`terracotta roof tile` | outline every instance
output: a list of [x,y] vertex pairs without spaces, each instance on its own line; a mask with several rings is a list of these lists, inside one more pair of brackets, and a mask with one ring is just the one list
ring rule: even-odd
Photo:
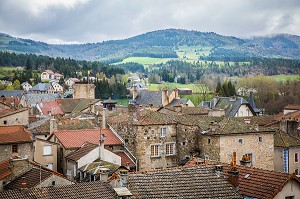
[[33,135],[22,126],[0,126],[0,144],[3,143],[10,143],[27,142],[32,142],[32,138],[30,137]]
[[121,165],[125,167],[126,167],[127,163],[129,163],[130,168],[136,167],[135,166],[135,164],[129,157],[125,152],[121,151],[119,152],[114,152],[115,154],[121,157]]
[[43,102],[43,105],[40,106],[40,108],[42,111],[44,115],[48,115],[49,113],[49,112],[53,115],[62,114],[60,115],[64,114],[64,113],[57,102],[58,101],[49,101],[47,102]]
[[[294,179],[298,182],[300,182],[298,177],[294,176],[295,175],[274,171],[265,170],[251,167],[242,166],[236,165],[239,172],[239,188],[238,190],[240,194],[248,196],[255,198],[259,198],[263,199],[272,198],[279,192],[280,192],[285,184],[292,179]],[[205,164],[214,165],[222,165],[223,169],[222,174],[228,177],[228,170],[230,169],[230,165],[228,164],[216,162],[206,161]],[[197,158],[193,158],[185,165],[188,167],[192,167],[197,165]]]
[[1,180],[11,175],[12,171],[11,173],[10,166],[10,160],[8,159],[6,160],[4,160],[0,162],[0,180]]
[[87,143],[85,143],[77,150],[68,154],[66,157],[68,159],[74,160],[76,161],[78,160],[89,153],[90,152],[99,146],[98,144],[94,144],[86,142]]
[[291,110],[300,110],[300,105],[296,104],[290,104],[286,106],[285,105],[284,109]]
[[[100,130],[98,129],[83,129],[79,130],[61,130],[54,132],[54,134],[65,148],[67,149],[74,148],[80,148],[85,142],[89,142],[93,144],[97,144],[99,143],[100,135]],[[106,144],[104,145],[121,145],[122,143],[116,135],[109,129],[101,129],[101,134],[104,134],[106,138],[105,139],[104,143]]]

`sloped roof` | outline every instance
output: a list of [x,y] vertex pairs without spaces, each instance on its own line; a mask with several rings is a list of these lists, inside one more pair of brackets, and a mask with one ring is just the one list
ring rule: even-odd
[[[225,111],[225,116],[232,117],[234,117],[238,110],[242,104],[247,104],[251,107],[250,105],[244,98],[238,97],[235,99],[229,98],[231,97],[219,97],[219,99],[214,108],[218,108],[226,110]],[[253,113],[253,110],[252,111]]]
[[[151,103],[153,106],[154,107],[161,107],[163,105],[162,102],[162,91],[156,91],[140,90],[140,91],[135,99],[136,103],[136,104],[140,105],[144,105],[149,106]],[[168,95],[170,95],[172,93],[168,91]]]
[[201,106],[197,107],[182,107],[182,111],[181,112],[177,112],[176,113],[175,108],[174,106],[172,107],[164,107],[163,109],[159,110],[159,112],[167,114],[176,114],[193,115],[208,115],[208,113],[209,109],[206,107]]
[[205,167],[177,168],[168,170],[161,170],[143,173],[144,172],[139,172],[128,175],[127,182],[129,191],[133,194],[132,198],[201,198],[243,198],[233,187],[227,180],[222,177],[218,176],[214,173],[214,166],[207,166]]
[[[67,149],[76,148],[80,148],[85,142],[89,142],[93,144],[97,144],[99,143],[100,135],[100,130],[98,129],[83,129],[79,130],[61,130],[54,132],[54,134],[62,145]],[[104,143],[106,145],[121,145],[122,143],[116,135],[109,129],[101,129],[101,134],[104,134],[105,138]]]
[[140,120],[135,124],[140,125],[152,125],[163,124],[161,125],[168,124],[176,124],[176,117],[172,115],[162,114],[164,113],[155,112],[149,111],[151,112],[146,113],[146,115],[142,116]]
[[96,148],[100,146],[98,144],[94,144],[87,142],[85,143],[77,150],[68,154],[66,157],[68,159],[74,160],[76,161],[78,160],[89,153],[90,152]]
[[274,135],[274,146],[277,147],[300,147],[300,140],[298,138],[294,137],[291,135],[287,133],[280,130],[278,130]]
[[94,104],[100,101],[99,99],[57,99],[57,102],[65,114],[66,113],[74,113],[79,112],[89,107],[89,104]]
[[126,167],[127,163],[129,163],[130,168],[135,167],[135,164],[124,151],[118,151],[113,153],[115,153],[115,154],[121,157],[121,165],[125,167]]
[[104,161],[98,159],[91,163],[89,163],[77,169],[88,172],[90,174],[94,174],[92,175],[99,174],[100,174],[100,168],[107,168],[109,169],[108,174],[111,175],[118,169],[120,168],[120,166],[116,164],[114,164],[110,162]]
[[24,92],[23,90],[0,90],[0,97],[3,96],[7,98],[8,97],[17,97],[20,101]]
[[25,142],[32,142],[32,137],[31,139],[32,134],[24,128],[24,127],[20,125],[15,125],[17,126],[0,126],[0,144],[14,143]]
[[[28,188],[32,188],[40,184],[41,181],[43,181],[53,175],[53,173],[49,171],[42,169],[32,168],[23,174],[19,176],[6,185],[5,184],[5,188],[6,190],[11,189],[17,189],[21,188],[22,178],[25,177],[26,181],[26,187]],[[40,178],[41,176],[41,180],[40,182]]]
[[47,102],[43,102],[43,105],[40,106],[40,110],[41,109],[43,114],[45,115],[49,114],[50,111],[51,113],[51,115],[64,114],[64,113],[57,102],[55,101],[49,101]]
[[29,104],[36,104],[37,102],[41,102],[54,101],[58,98],[59,98],[61,97],[57,94],[26,94],[25,97],[26,103]]
[[176,98],[172,100],[166,107],[172,107],[178,104],[186,105],[188,103],[189,99],[184,98],[176,99]]
[[289,110],[300,110],[300,105],[296,104],[288,104],[288,105],[284,107],[284,109]]
[[[239,172],[239,185],[238,192],[243,195],[248,197],[264,199],[274,198],[282,189],[287,183],[293,179],[300,183],[299,179],[293,174],[289,174],[281,172],[275,171],[271,171],[252,167],[248,167],[239,165],[237,165],[237,169]],[[209,161],[205,161],[205,164],[214,165],[223,165],[223,170],[221,175],[228,177],[228,171],[230,168],[229,164],[222,163]],[[186,167],[192,167],[197,165],[197,158],[192,158],[186,165]]]
[[31,90],[34,91],[40,91],[44,92],[48,91],[51,86],[51,84],[49,83],[40,83],[36,84],[35,86],[33,86]]
[[26,108],[21,108],[19,109],[3,109],[1,110],[0,108],[0,118],[6,117],[11,115],[15,114],[25,111],[29,110]]
[[43,71],[46,72],[50,74],[54,74],[55,73],[51,70],[47,70]]
[[0,180],[1,180],[11,175],[12,173],[10,169],[10,160],[8,159],[6,160],[4,160],[0,162]]

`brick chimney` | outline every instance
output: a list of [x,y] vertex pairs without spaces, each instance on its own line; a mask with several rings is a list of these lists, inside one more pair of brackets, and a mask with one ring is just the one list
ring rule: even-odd
[[239,172],[236,165],[236,152],[233,152],[233,162],[230,163],[230,169],[228,171],[228,179],[235,188],[238,188],[239,186]]
[[24,177],[22,177],[21,188],[23,189],[27,188],[26,178]]
[[167,105],[168,104],[169,104],[168,92],[167,88],[164,88],[162,91],[162,103],[163,107]]

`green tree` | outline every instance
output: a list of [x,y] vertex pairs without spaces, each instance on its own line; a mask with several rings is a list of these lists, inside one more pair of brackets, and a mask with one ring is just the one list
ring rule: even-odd
[[21,88],[20,82],[17,78],[13,83],[14,90],[20,90]]

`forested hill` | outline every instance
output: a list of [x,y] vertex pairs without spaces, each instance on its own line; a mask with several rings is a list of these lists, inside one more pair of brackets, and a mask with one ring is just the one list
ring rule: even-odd
[[279,58],[296,59],[300,60],[300,37],[295,35],[280,34],[276,35],[261,37],[255,37],[251,39],[242,39],[230,36],[224,36],[211,32],[207,32],[191,31],[179,29],[168,29],[150,32],[123,40],[116,40],[106,41],[99,43],[93,43],[73,45],[55,45],[26,39],[16,38],[6,34],[0,34],[0,50],[21,53],[30,53],[43,55],[47,55],[53,57],[62,57],[83,60],[93,60],[106,61],[110,63],[121,61],[128,57],[143,57],[166,58],[178,58],[178,49],[182,46],[186,46],[191,47],[195,46],[200,48],[204,47],[208,49],[208,53],[204,54],[199,54],[199,59],[212,60],[218,60],[223,61],[224,59],[231,60],[241,59],[249,57],[260,57]]

